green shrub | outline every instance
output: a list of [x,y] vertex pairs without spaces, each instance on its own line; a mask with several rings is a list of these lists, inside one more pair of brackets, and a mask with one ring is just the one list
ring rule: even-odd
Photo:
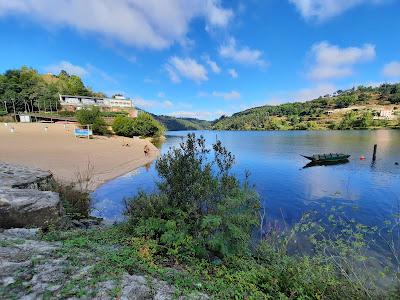
[[99,108],[95,107],[91,107],[93,108],[86,109],[82,109],[76,112],[76,117],[78,121],[81,125],[92,125],[92,129],[94,134],[96,134],[105,135],[109,133],[108,127],[101,115]]
[[252,231],[258,223],[258,212],[260,205],[259,196],[246,182],[242,185],[229,172],[234,163],[234,156],[224,148],[219,141],[213,145],[214,158],[210,159],[209,153],[212,151],[205,146],[205,140],[201,137],[197,139],[194,134],[189,134],[187,141],[181,144],[180,148],[172,149],[157,161],[156,168],[161,179],[158,185],[160,193],[149,194],[142,193],[127,202],[127,212],[134,235],[156,239],[166,255],[172,255],[176,257],[194,256],[206,258],[218,257],[222,258],[234,255],[248,255],[250,251],[250,242]]
[[132,118],[125,116],[117,116],[114,120],[112,126],[114,133],[121,136],[132,137],[134,136],[134,129],[133,131],[134,125],[134,121]]
[[129,137],[137,136],[150,137],[159,137],[164,133],[165,129],[163,126],[150,115],[146,113],[141,113],[138,117],[132,118],[125,116],[119,116],[115,118],[112,127],[114,132],[118,135]]
[[6,116],[8,113],[5,111],[0,111],[0,116]]

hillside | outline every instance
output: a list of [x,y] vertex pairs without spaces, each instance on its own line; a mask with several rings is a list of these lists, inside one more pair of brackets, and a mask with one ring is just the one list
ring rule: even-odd
[[139,108],[137,108],[139,112],[142,111],[148,113],[154,118],[165,126],[167,130],[171,131],[186,130],[201,130],[210,129],[211,123],[210,121],[196,119],[194,118],[179,118],[170,116],[160,115],[156,115],[148,112]]
[[398,127],[400,124],[400,84],[384,84],[378,87],[365,87],[361,86],[345,91],[339,90],[332,95],[326,95],[310,101],[287,103],[273,106],[269,105],[253,108],[240,112],[234,114],[230,117],[223,117],[213,122],[212,128],[216,130],[287,130],[332,129],[368,128],[391,127]]

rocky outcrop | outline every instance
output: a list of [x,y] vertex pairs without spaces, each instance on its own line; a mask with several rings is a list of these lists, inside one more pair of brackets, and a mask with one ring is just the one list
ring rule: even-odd
[[75,258],[63,254],[61,243],[44,241],[37,236],[38,229],[7,229],[0,233],[0,299],[77,299],[77,297],[85,299],[107,299],[142,300],[146,299],[163,300],[175,299],[184,300],[207,300],[207,296],[201,293],[179,296],[175,288],[165,282],[148,276],[123,274],[117,280],[104,280],[100,275],[97,279],[92,276],[98,272],[92,272],[97,260],[89,259],[90,253],[76,253]]
[[53,182],[52,174],[38,169],[4,163],[0,163],[0,228],[29,227],[45,227],[52,223],[56,223],[60,219],[62,212],[61,202],[57,193],[45,190],[50,190]]

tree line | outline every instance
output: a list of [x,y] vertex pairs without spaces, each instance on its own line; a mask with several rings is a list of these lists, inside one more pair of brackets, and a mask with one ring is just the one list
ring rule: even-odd
[[[229,117],[224,116],[213,122],[212,128],[218,130],[292,130],[323,129],[325,128],[336,129],[348,128],[350,123],[354,126],[372,124],[370,113],[359,116],[355,113],[346,117],[347,124],[327,122],[329,124],[322,124],[319,120],[326,119],[329,110],[346,108],[355,105],[359,105],[368,104],[373,99],[377,100],[381,105],[390,104],[400,104],[400,83],[395,84],[383,84],[378,87],[367,87],[361,86],[344,91],[340,90],[336,91],[333,95],[326,95],[310,101],[286,103],[279,105],[267,105],[250,109],[236,113]],[[349,118],[351,122],[347,122]]]
[[98,93],[94,92],[88,87],[86,87],[79,76],[69,74],[63,70],[57,75],[47,74],[41,74],[36,70],[32,68],[23,66],[19,69],[8,70],[0,75],[0,111],[12,112],[27,111],[56,111],[59,107],[59,94],[79,95],[104,97],[104,93]]

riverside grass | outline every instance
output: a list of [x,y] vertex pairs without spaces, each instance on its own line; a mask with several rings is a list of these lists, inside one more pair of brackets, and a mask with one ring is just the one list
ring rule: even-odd
[[[215,155],[212,163],[217,164],[222,176],[213,174],[211,167],[203,154],[211,155],[202,138],[196,139],[192,134],[180,149],[172,150],[157,162],[157,169],[161,176],[160,193],[142,194],[128,202],[127,222],[101,229],[64,231],[53,228],[41,237],[46,240],[61,241],[63,245],[58,252],[59,257],[66,257],[77,266],[95,264],[90,270],[90,280],[84,282],[71,279],[64,292],[66,296],[85,296],[86,286],[109,280],[116,282],[115,298],[122,294],[118,287],[123,273],[141,274],[162,279],[177,288],[177,295],[187,295],[195,291],[204,293],[215,299],[398,299],[399,284],[395,269],[375,269],[359,268],[365,261],[370,243],[369,234],[378,232],[374,229],[347,219],[338,209],[331,207],[324,215],[326,219],[308,214],[290,230],[281,231],[272,227],[265,228],[256,222],[261,230],[261,239],[254,239],[254,227],[240,226],[233,221],[242,213],[235,204],[240,203],[249,209],[244,217],[252,219],[251,212],[259,212],[259,206],[247,207],[254,201],[242,201],[253,194],[251,187],[240,185],[228,172],[235,159],[218,141],[214,146]],[[192,209],[195,203],[201,208],[211,199],[222,205],[206,211]],[[299,252],[291,249],[300,242],[311,247],[309,252]],[[382,287],[378,279],[385,276],[393,280],[391,285]],[[190,181],[193,185],[182,185],[178,179]],[[227,231],[229,236],[223,235],[227,227],[235,229]],[[221,214],[230,216],[225,220]],[[201,220],[199,228],[194,227]]]

